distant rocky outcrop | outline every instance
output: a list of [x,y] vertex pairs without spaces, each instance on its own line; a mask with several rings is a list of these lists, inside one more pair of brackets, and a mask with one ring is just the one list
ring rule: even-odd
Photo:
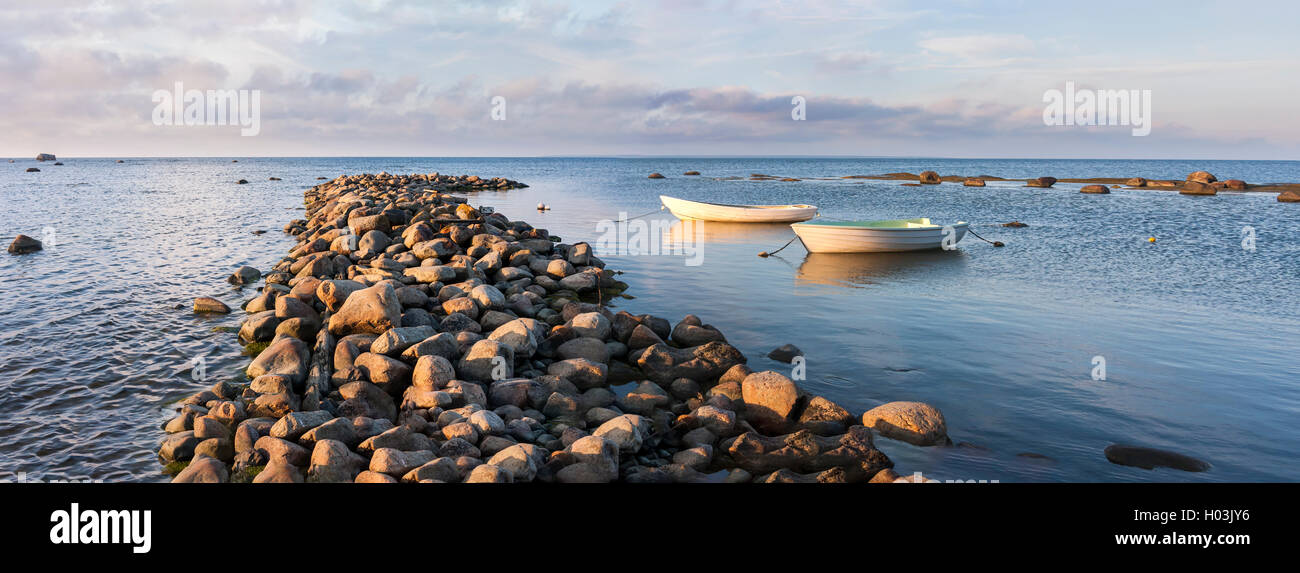
[[36,156],[36,161],[52,161],[56,160],[56,156],[52,154],[41,153]]

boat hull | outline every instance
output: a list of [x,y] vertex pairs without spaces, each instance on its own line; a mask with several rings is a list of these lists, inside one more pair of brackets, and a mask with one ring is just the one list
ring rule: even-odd
[[[902,252],[943,248],[944,227],[939,226],[920,228],[880,228],[854,227],[814,224],[793,224],[792,228],[807,250],[813,253],[847,253]],[[962,239],[967,231],[968,223],[952,224],[954,245]]]
[[818,207],[810,205],[727,205],[689,201],[666,196],[660,196],[662,204],[674,215],[681,219],[726,222],[755,223],[790,223],[810,220],[816,216]]

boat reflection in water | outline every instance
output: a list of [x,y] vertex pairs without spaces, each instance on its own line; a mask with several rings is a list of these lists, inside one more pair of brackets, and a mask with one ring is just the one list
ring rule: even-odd
[[795,274],[796,293],[803,287],[827,286],[834,287],[864,287],[877,284],[917,280],[933,275],[941,284],[963,270],[966,256],[959,250],[929,250],[898,253],[808,253]]
[[777,248],[794,237],[788,224],[780,223],[738,223],[692,220],[672,222],[664,241],[676,244],[693,244],[706,243],[755,245],[756,251],[766,248]]

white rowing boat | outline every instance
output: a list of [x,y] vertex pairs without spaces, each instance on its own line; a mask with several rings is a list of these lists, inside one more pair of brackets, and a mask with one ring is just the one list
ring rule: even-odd
[[900,252],[941,248],[948,244],[954,246],[963,238],[969,224],[961,221],[948,226],[934,224],[927,218],[872,221],[830,221],[822,220],[792,224],[792,229],[810,253],[841,253]]
[[760,223],[787,223],[810,220],[817,215],[817,206],[810,205],[731,205],[690,201],[666,196],[660,196],[662,204],[678,218],[710,221]]

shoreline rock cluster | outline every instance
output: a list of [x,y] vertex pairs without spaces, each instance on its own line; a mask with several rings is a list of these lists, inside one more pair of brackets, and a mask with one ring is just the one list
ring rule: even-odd
[[[744,355],[716,328],[689,314],[675,324],[662,317],[611,310],[602,302],[627,288],[585,242],[567,244],[528,223],[474,208],[464,197],[447,194],[440,177],[377,175],[343,176],[305,191],[306,216],[284,227],[299,243],[269,273],[242,267],[229,280],[246,288],[263,281],[259,294],[247,302],[238,336],[254,356],[243,379],[220,382],[181,401],[157,453],[177,482],[834,482],[903,481],[874,442],[874,433],[920,445],[949,444],[941,412],[923,403],[890,403],[857,417],[827,398],[809,394],[780,372],[752,372]],[[195,312],[229,312],[221,301],[200,296]]]

